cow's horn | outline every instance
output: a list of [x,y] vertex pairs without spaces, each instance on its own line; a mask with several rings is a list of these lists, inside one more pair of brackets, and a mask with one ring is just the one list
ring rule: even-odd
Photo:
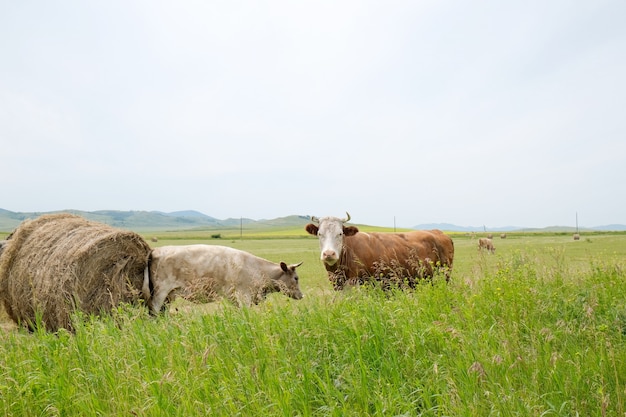
[[343,219],[342,220],[343,223],[348,222],[351,218],[348,212],[346,212],[347,218]]
[[315,216],[311,216],[311,221],[315,223],[319,223],[319,219]]

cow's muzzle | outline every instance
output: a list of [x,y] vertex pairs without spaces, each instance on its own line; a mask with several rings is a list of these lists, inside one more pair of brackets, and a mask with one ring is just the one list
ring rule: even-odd
[[333,265],[338,262],[338,257],[336,252],[331,250],[327,250],[322,253],[321,260],[325,263],[332,266]]

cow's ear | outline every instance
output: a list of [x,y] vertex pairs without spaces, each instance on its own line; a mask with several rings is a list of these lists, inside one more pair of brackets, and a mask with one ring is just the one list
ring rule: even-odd
[[285,272],[290,272],[290,270],[286,263],[282,261],[281,260],[280,265],[281,269]]
[[347,226],[343,227],[344,236],[353,236],[359,232],[358,228],[354,226]]
[[305,226],[305,229],[309,234],[317,236],[319,228],[314,224],[310,223]]

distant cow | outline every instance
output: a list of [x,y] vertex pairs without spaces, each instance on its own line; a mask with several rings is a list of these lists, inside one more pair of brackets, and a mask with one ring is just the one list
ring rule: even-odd
[[277,264],[243,251],[223,246],[198,244],[185,246],[164,246],[153,249],[144,274],[143,292],[152,313],[159,312],[167,300],[172,301],[178,295],[191,301],[204,302],[212,301],[221,295],[237,305],[246,305],[257,304],[265,298],[267,294],[280,291],[295,299],[302,299],[302,294],[299,287],[299,278],[295,269],[303,263],[288,266],[283,262]]
[[492,239],[488,238],[480,238],[478,242],[478,246],[479,250],[486,249],[488,252],[493,253],[495,252],[495,247],[494,247]]
[[321,250],[321,257],[335,290],[343,289],[345,284],[352,285],[362,283],[373,279],[382,281],[383,287],[394,283],[401,287],[405,286],[414,287],[418,278],[433,277],[433,267],[444,269],[448,281],[453,262],[454,248],[453,241],[439,230],[399,233],[360,233],[357,227],[343,225],[351,219],[347,212],[347,218],[343,219],[334,217],[310,218],[314,222],[306,225],[305,230],[310,234],[318,236]]
[[7,244],[7,240],[0,240],[0,255],[1,255],[3,251],[6,244]]

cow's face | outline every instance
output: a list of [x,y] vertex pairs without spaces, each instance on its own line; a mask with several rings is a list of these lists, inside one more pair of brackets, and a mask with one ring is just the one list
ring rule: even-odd
[[357,227],[343,225],[348,219],[341,219],[334,217],[324,217],[319,220],[319,226],[311,223],[306,226],[305,230],[310,234],[318,236],[321,250],[321,259],[327,266],[333,266],[340,260],[344,245],[344,238],[347,236],[352,236],[359,232]]
[[300,289],[299,284],[299,278],[295,268],[299,267],[302,263],[302,262],[292,265],[288,265],[284,262],[280,262],[280,266],[283,272],[278,281],[278,286],[279,290],[287,295],[292,298],[297,299],[302,299],[303,295]]

